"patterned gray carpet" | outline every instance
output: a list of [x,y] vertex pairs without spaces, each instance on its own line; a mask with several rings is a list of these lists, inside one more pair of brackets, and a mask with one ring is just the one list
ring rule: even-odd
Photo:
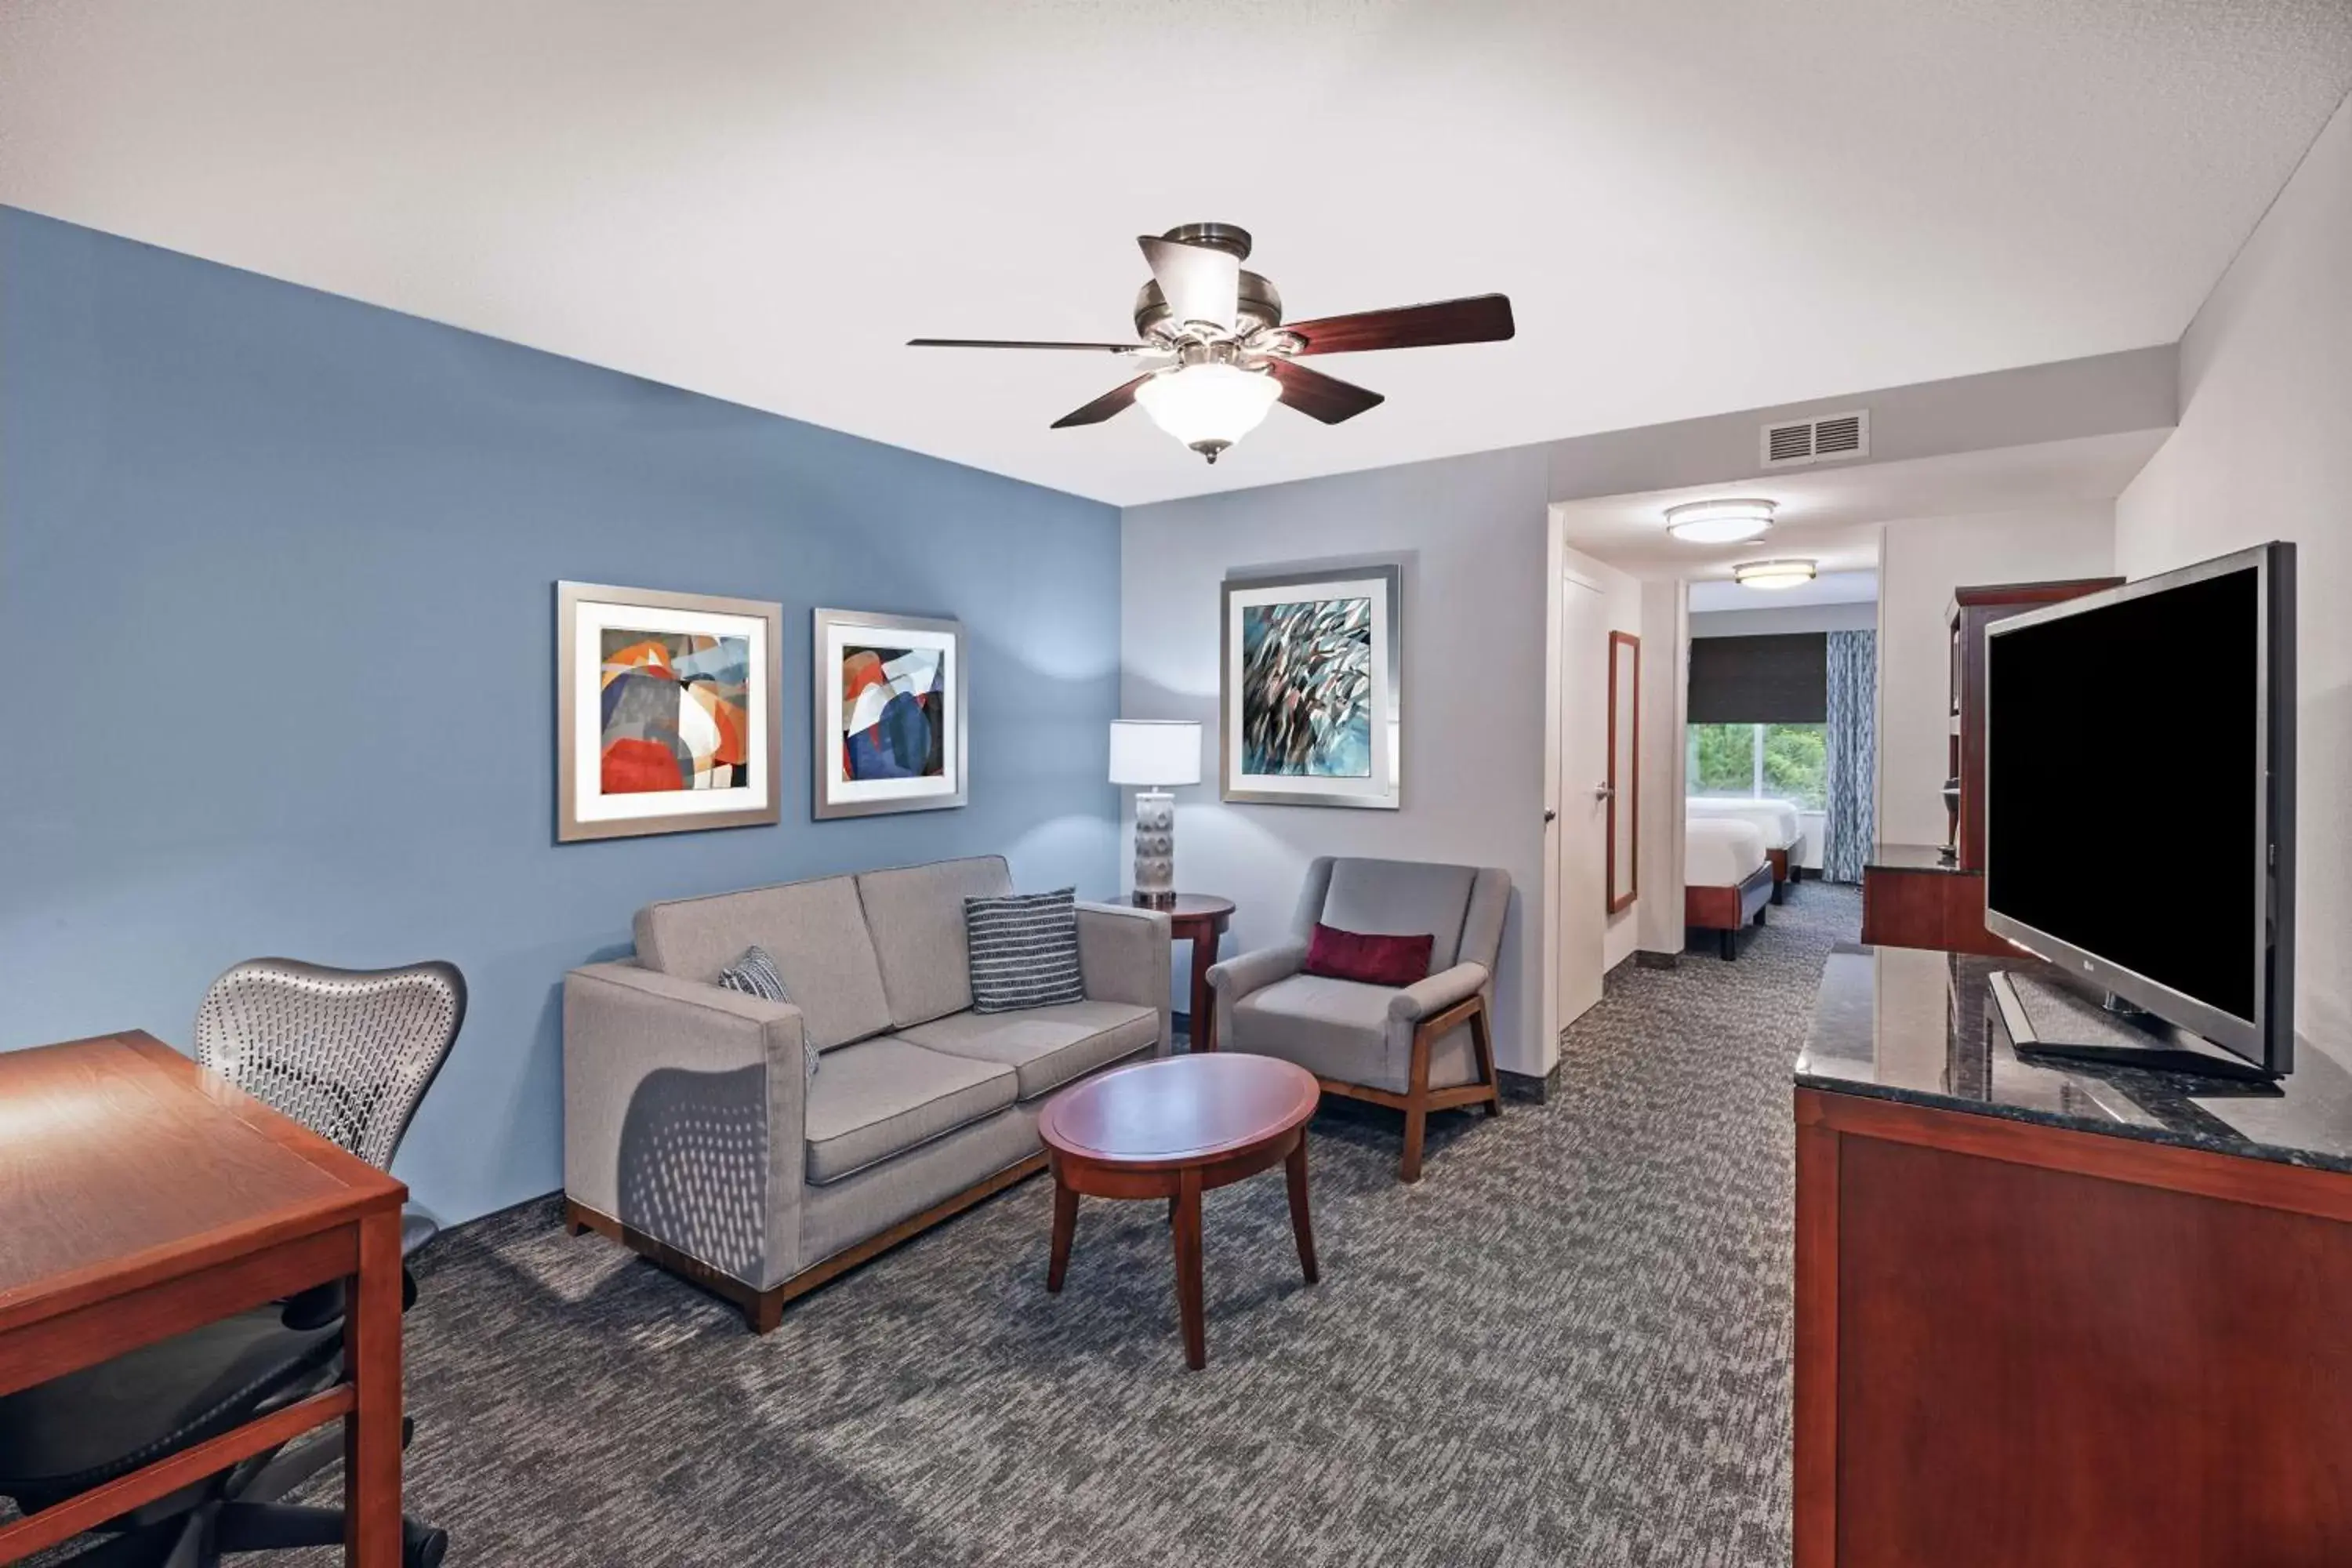
[[1565,1034],[1563,1089],[1542,1107],[1513,1101],[1498,1122],[1444,1117],[1417,1188],[1395,1182],[1396,1119],[1373,1110],[1318,1119],[1312,1145],[1321,1284],[1300,1283],[1279,1173],[1210,1194],[1206,1209],[1210,1367],[1183,1368],[1161,1206],[1087,1203],[1064,1294],[1044,1292],[1051,1190],[1034,1180],[791,1307],[778,1333],[754,1340],[733,1312],[598,1238],[563,1236],[550,1200],[446,1236],[419,1261],[424,1297],[411,1317],[411,1509],[453,1532],[452,1563],[509,1565],[827,1564],[1555,1564],[1748,1568],[1788,1561],[1790,1152],[1789,1074],[1827,946],[1856,933],[1854,890],[1807,884],[1731,965],[1695,952],[1672,972],[1622,968],[1601,1005]]

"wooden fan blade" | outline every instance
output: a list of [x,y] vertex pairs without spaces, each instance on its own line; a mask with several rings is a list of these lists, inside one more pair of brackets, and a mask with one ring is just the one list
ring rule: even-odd
[[1066,350],[1129,354],[1144,352],[1144,345],[1137,343],[1121,343],[1009,340],[972,340],[919,338],[908,342],[908,346],[1002,349]]
[[1240,260],[1230,252],[1141,235],[1137,238],[1176,323],[1202,321],[1230,332],[1235,326],[1238,300]]
[[1383,403],[1384,395],[1276,357],[1269,361],[1269,372],[1281,385],[1280,400],[1324,424],[1337,424]]
[[1516,329],[1508,299],[1500,293],[1486,295],[1285,324],[1278,330],[1304,341],[1297,354],[1347,353],[1509,340]]
[[1123,411],[1134,402],[1137,390],[1151,377],[1148,373],[1117,387],[1053,423],[1051,428],[1063,428],[1102,422]]

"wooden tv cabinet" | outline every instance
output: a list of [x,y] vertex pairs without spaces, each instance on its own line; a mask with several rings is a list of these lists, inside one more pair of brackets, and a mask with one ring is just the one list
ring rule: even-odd
[[2047,965],[1920,951],[1842,947],[1828,959],[1811,1037],[1796,1068],[1795,1568],[2261,1568],[2352,1563],[2352,1078],[2316,1050],[2279,1087],[2025,1060],[2013,1052],[1984,987],[1991,972]]

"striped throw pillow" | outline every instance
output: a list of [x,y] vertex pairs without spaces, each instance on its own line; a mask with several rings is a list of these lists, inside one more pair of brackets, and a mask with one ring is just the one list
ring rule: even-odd
[[763,947],[753,945],[733,964],[721,972],[718,984],[726,988],[772,1002],[789,1003],[791,999],[772,954]]
[[1045,893],[965,899],[972,1010],[984,1014],[1084,1001],[1074,889],[1066,888]]
[[[788,1004],[792,1001],[771,952],[762,946],[753,945],[732,965],[722,971],[718,981],[722,987],[771,1001]],[[813,1048],[804,1048],[805,1076],[812,1080],[819,1073],[819,1052]]]

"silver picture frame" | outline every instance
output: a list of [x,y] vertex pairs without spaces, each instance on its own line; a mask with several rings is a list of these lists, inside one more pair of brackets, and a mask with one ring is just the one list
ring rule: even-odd
[[[812,747],[812,816],[824,820],[962,807],[968,804],[969,671],[963,624],[954,619],[818,608],[813,613]],[[850,637],[867,636],[884,647],[894,646],[893,638],[912,639],[912,646],[940,647],[946,651],[948,668],[942,679],[948,710],[940,782],[899,780],[857,782],[844,778],[839,761],[844,739],[839,647]]]
[[[1402,567],[1393,562],[1230,577],[1222,584],[1220,627],[1220,796],[1228,803],[1400,810],[1402,775]],[[1372,720],[1370,772],[1363,779],[1244,773],[1240,660],[1244,651],[1236,629],[1240,614],[1254,602],[1268,602],[1274,595],[1294,595],[1302,601],[1360,595],[1375,601],[1370,700]]]
[[[571,842],[780,824],[782,787],[781,766],[782,606],[764,601],[562,581],[556,585],[557,841]],[[642,629],[656,632],[709,628],[753,641],[745,715],[755,731],[748,740],[755,767],[753,798],[739,805],[719,790],[660,791],[619,797],[601,794],[602,659],[583,659],[583,633],[635,615],[644,617]],[[583,715],[593,712],[594,720],[583,727]]]

